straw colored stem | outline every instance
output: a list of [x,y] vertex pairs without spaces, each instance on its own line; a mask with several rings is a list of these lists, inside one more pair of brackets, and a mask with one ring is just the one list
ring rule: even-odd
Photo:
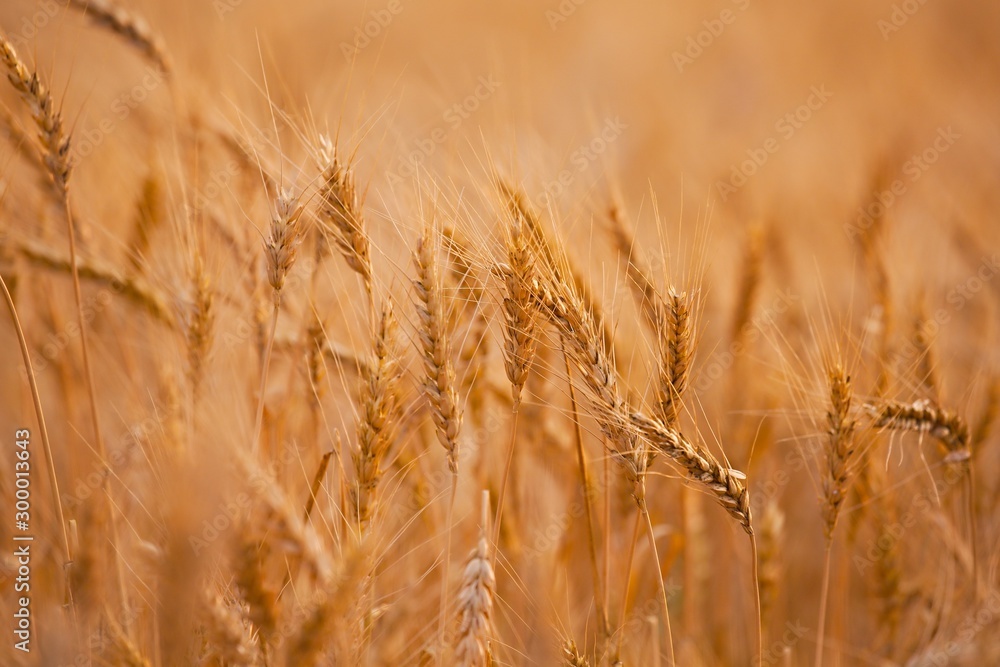
[[560,343],[566,371],[574,430],[574,440],[583,491],[588,535],[588,544],[595,601],[600,629],[602,643],[606,641],[610,630],[605,601],[600,578],[597,555],[595,519],[592,503],[593,495],[593,489],[584,448],[575,391],[572,380],[571,368],[565,348],[565,342]]

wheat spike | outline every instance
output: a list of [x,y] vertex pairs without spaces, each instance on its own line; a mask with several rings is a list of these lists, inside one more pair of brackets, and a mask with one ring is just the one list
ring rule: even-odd
[[455,648],[455,663],[463,667],[486,667],[490,662],[490,643],[493,633],[493,610],[496,581],[490,555],[488,531],[489,493],[484,491],[482,521],[477,545],[471,552],[464,571],[462,585],[458,593],[459,621],[457,644]]
[[56,110],[50,93],[35,72],[30,73],[18,56],[13,46],[4,36],[0,34],[0,58],[8,71],[8,79],[28,104],[31,115],[38,129],[44,163],[62,199],[67,191],[71,171],[70,148],[70,139],[64,130],[61,116]]
[[686,293],[679,293],[671,287],[668,292],[665,307],[659,311],[657,323],[660,362],[658,415],[667,426],[678,427],[682,402],[682,397],[687,385],[691,360],[691,300]]
[[457,391],[450,341],[446,325],[445,311],[441,289],[437,255],[437,234],[430,222],[426,221],[413,256],[418,278],[414,281],[417,297],[417,311],[419,322],[418,334],[426,375],[423,386],[432,408],[431,412],[437,431],[438,439],[447,452],[448,465],[452,473],[457,473],[459,450],[458,438],[462,420],[462,413]]
[[374,352],[371,362],[363,375],[360,396],[360,411],[357,428],[358,447],[352,454],[356,477],[356,486],[352,489],[353,515],[362,525],[371,518],[377,496],[377,488],[382,476],[383,461],[392,443],[394,431],[400,420],[398,385],[401,374],[398,351],[395,344],[395,322],[389,302],[383,308],[374,339]]
[[886,401],[866,404],[866,409],[873,418],[875,427],[917,432],[928,433],[939,441],[945,448],[948,462],[957,463],[968,460],[971,454],[969,450],[970,434],[966,422],[954,412],[936,407],[926,400],[919,400],[912,403],[904,403],[896,401]]
[[372,271],[370,253],[370,242],[365,227],[362,206],[359,202],[352,169],[340,161],[329,138],[321,136],[319,140],[320,184],[320,195],[319,217],[322,231],[334,241],[350,268],[362,277],[367,290],[371,290]]
[[827,539],[831,539],[837,523],[840,507],[846,495],[848,486],[847,479],[852,465],[855,451],[854,438],[855,422],[850,415],[852,396],[850,378],[839,364],[831,367],[828,372],[830,391],[830,407],[827,412],[829,442],[826,454],[826,466],[823,481],[823,495],[824,499],[823,514]]
[[298,247],[302,239],[302,226],[298,224],[303,208],[289,191],[282,191],[275,200],[271,220],[269,235],[265,241],[265,249],[268,262],[268,281],[274,292],[275,301],[279,301],[285,280],[295,261]]
[[507,264],[500,268],[505,288],[503,308],[505,318],[504,337],[504,355],[507,377],[510,382],[514,410],[520,404],[522,391],[534,357],[536,340],[535,333],[536,310],[532,296],[533,270],[533,259],[530,252],[520,216],[510,216],[506,240]]

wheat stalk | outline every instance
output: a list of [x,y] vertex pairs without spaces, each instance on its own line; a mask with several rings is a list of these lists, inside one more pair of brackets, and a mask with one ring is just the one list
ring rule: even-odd
[[[69,136],[64,130],[61,116],[56,109],[50,93],[35,72],[30,73],[6,37],[0,34],[0,59],[8,71],[8,79],[27,104],[38,129],[44,162],[54,185],[61,198],[69,246],[69,255],[82,359],[98,459],[102,462],[107,461],[107,452],[102,432],[89,353],[87,320],[84,311],[77,257],[76,231],[74,225],[68,187],[71,169]],[[105,476],[101,485],[108,500],[108,512],[111,529],[111,547],[117,551],[119,543],[116,513],[113,508],[110,480]],[[117,552],[115,558],[117,582],[122,605],[127,608],[129,602],[122,562]]]

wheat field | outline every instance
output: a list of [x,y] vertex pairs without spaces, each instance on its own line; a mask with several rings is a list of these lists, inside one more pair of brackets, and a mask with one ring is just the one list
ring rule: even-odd
[[975,0],[802,3],[780,0],[657,3],[650,0],[385,0],[270,3],[263,0],[4,0],[0,15],[0,272],[4,296],[0,317],[0,614],[0,664],[53,666],[568,665],[980,666],[1000,664],[1000,434],[1000,225],[1000,6]]

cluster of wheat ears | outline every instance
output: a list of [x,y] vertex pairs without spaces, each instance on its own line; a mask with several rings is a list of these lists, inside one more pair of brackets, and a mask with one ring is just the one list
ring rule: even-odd
[[[3,118],[7,139],[30,169],[17,173],[19,192],[38,184],[37,214],[2,212],[0,272],[9,315],[5,329],[21,346],[5,356],[24,408],[18,415],[33,432],[36,545],[31,601],[35,635],[31,654],[16,651],[7,635],[0,650],[3,664],[85,665],[552,664],[586,665],[851,664],[985,664],[999,655],[993,483],[977,488],[977,460],[990,440],[1000,392],[988,377],[957,406],[944,396],[929,315],[917,307],[911,329],[897,322],[879,217],[856,235],[872,316],[856,326],[827,312],[789,318],[787,330],[760,313],[761,274],[776,241],[764,227],[751,230],[737,278],[728,359],[712,382],[696,383],[705,291],[697,271],[664,271],[639,248],[633,222],[613,191],[596,226],[620,258],[617,297],[634,299],[638,336],[623,334],[547,208],[534,204],[525,187],[495,163],[483,170],[477,207],[430,175],[417,173],[409,221],[373,217],[353,153],[273,108],[273,137],[290,136],[301,148],[270,157],[269,145],[186,110],[168,51],[144,21],[106,2],[70,2],[168,78],[174,113],[191,132],[169,136],[179,165],[172,177],[152,166],[136,199],[124,253],[103,253],[90,221],[77,214],[75,198],[102,196],[73,188],[72,132],[44,77],[0,35],[0,60],[21,104]],[[241,218],[199,200],[188,164],[232,160],[245,169],[229,186],[242,203]],[[762,332],[784,362],[774,369],[788,388],[785,405],[741,360]],[[698,388],[712,384],[733,409],[711,417]],[[9,620],[15,596],[5,583],[0,605]],[[410,262],[387,260],[401,246]],[[3,508],[13,495],[5,472]]]

